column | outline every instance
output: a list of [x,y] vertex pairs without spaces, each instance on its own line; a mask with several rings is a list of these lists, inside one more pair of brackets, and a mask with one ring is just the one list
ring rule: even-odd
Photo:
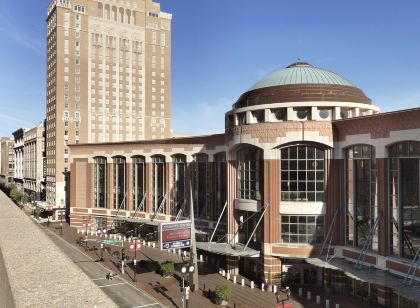
[[264,270],[263,268],[264,274],[264,280],[268,280],[269,279],[269,275],[271,275],[272,283],[275,284],[279,284],[281,281],[281,260],[278,258],[267,255],[264,255],[263,258]]
[[377,172],[377,194],[378,210],[380,214],[382,211],[382,217],[379,222],[378,237],[378,244],[379,246],[378,251],[379,255],[385,256],[388,255],[388,235],[389,237],[388,228],[389,217],[388,214],[388,167],[386,158],[377,159],[377,166],[376,164]]

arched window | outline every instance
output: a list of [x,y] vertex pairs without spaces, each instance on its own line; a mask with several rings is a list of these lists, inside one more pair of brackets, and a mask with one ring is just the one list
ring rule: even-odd
[[194,217],[207,217],[208,195],[207,185],[208,183],[208,155],[203,153],[199,153],[194,155],[193,169],[193,187],[194,209]]
[[166,189],[165,185],[166,181],[165,162],[165,157],[161,155],[156,155],[152,157],[153,161],[153,176],[152,185],[153,183],[152,190],[152,203],[153,201],[152,207],[154,212],[162,213],[166,213],[166,200],[165,202],[166,194]]
[[296,201],[305,202],[324,201],[324,164],[325,154],[323,149],[308,145],[299,145],[295,146],[292,146],[281,149],[281,201]]
[[389,187],[390,203],[391,207],[390,212],[390,229],[392,232],[390,239],[391,254],[413,259],[420,244],[420,142],[414,141],[406,141],[389,146],[388,150],[389,156]]
[[98,1],[97,13],[97,17],[100,18],[104,18],[104,11],[103,4],[99,2]]
[[145,199],[144,199],[146,191],[146,177],[145,158],[141,156],[136,156],[132,158],[133,168],[133,210],[137,210],[138,206],[140,211],[145,211]]
[[94,158],[94,207],[103,208],[107,207],[106,201],[107,197],[106,193],[107,191],[107,162],[106,158],[102,157]]
[[113,160],[113,205],[114,209],[126,209],[126,178],[125,180],[126,174],[126,162],[124,157],[115,157]]
[[[376,171],[375,148],[369,145],[355,145],[345,149],[346,159],[346,198],[347,202],[346,237],[346,244],[362,248],[367,240],[371,229],[374,225],[375,220],[378,216],[377,193],[377,176]],[[378,250],[378,238],[377,231],[374,235],[370,249],[374,251]]]
[[174,215],[177,215],[181,209],[186,212],[185,204],[186,202],[186,155],[174,155],[173,158],[173,197]]
[[261,200],[261,196],[263,179],[263,154],[262,150],[255,147],[247,146],[238,150],[237,155],[238,168],[237,177],[238,181],[237,186],[237,197],[240,199],[257,200]]

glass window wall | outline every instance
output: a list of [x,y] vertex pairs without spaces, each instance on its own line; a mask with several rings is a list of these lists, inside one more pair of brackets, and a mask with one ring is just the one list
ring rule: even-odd
[[[152,184],[153,182],[152,193],[152,208],[153,212],[166,213],[166,202],[162,204],[165,197],[166,192],[165,185],[166,180],[165,163],[165,157],[160,155],[152,156],[153,168],[153,179]],[[161,204],[163,206],[159,209]]]
[[106,158],[102,157],[98,157],[94,159],[94,206],[100,208],[106,208],[107,206],[106,202],[107,180],[107,162]]
[[125,203],[126,195],[125,189],[126,187],[126,163],[125,158],[121,157],[115,157],[113,161],[113,203],[114,209],[126,209],[126,201]]
[[408,258],[413,258],[420,246],[420,142],[410,141],[406,141],[389,146],[389,194],[391,206],[390,209],[390,227],[391,233],[390,240],[391,254]]
[[281,201],[301,201],[305,202],[324,201],[324,164],[325,154],[324,150],[316,147],[305,145],[298,145],[281,149]]
[[[374,225],[375,220],[378,216],[377,191],[377,179],[375,153],[375,148],[369,145],[355,145],[346,149],[346,195],[347,205],[346,228],[346,244],[362,248],[367,240],[371,229]],[[370,249],[374,251],[378,250],[378,238],[376,229]]]
[[262,185],[263,179],[263,151],[255,147],[244,147],[239,149],[237,153],[238,169],[238,182],[237,187],[238,191],[237,194],[238,198],[242,199],[257,200],[261,200]]
[[145,201],[142,205],[143,198],[146,192],[146,185],[145,162],[145,158],[141,156],[134,156],[133,159],[133,209],[136,210],[139,206],[143,206],[138,210],[145,211]]

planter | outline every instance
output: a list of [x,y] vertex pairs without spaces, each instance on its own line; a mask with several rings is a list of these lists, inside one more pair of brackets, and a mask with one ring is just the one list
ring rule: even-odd
[[222,305],[226,306],[228,305],[228,301],[227,300],[219,299],[221,298],[217,298],[216,297],[215,302],[217,305]]

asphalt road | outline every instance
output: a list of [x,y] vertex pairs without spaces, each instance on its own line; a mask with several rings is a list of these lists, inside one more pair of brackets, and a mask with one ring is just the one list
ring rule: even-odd
[[109,271],[105,267],[88,256],[49,230],[45,228],[41,227],[55,244],[76,264],[85,272],[90,279],[120,307],[127,308],[143,308],[141,307],[153,308],[164,307],[162,304],[143,291],[137,288],[125,279],[117,276],[110,280],[105,279],[106,275]]

